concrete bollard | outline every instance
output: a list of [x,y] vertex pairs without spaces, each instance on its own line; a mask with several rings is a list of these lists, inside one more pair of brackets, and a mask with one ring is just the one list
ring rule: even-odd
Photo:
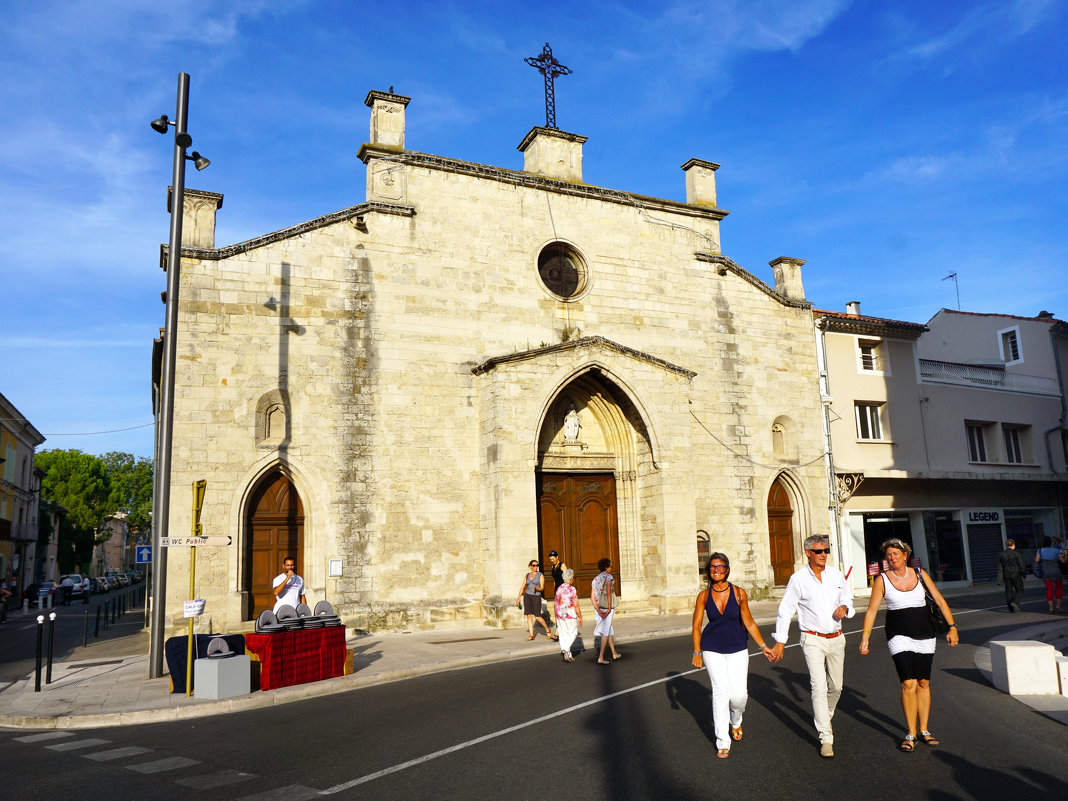
[[1056,660],[1059,654],[1055,647],[1049,644],[1036,641],[1001,641],[995,640],[990,642],[990,651],[993,683],[998,689],[1011,695],[1055,695],[1060,693]]
[[1068,699],[1068,656],[1056,656],[1056,665],[1058,670],[1060,687],[1060,694]]

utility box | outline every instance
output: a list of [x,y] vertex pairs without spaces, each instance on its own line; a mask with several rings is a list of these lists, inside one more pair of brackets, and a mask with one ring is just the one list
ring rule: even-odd
[[251,665],[250,658],[246,653],[226,658],[201,658],[194,661],[194,697],[201,699],[222,699],[249,694],[251,690]]

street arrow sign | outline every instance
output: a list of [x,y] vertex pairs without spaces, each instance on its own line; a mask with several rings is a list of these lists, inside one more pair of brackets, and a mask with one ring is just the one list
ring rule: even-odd
[[152,562],[152,546],[136,546],[136,556],[135,563],[139,564]]
[[232,542],[232,537],[228,535],[220,535],[218,536],[190,537],[165,537],[161,538],[161,546],[166,547],[214,546],[229,546]]

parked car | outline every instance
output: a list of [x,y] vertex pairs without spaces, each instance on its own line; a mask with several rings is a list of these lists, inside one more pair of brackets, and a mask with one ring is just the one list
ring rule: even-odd
[[130,570],[125,573],[125,574],[129,581],[130,585],[138,584],[143,576],[137,571]]
[[110,583],[106,577],[98,576],[93,579],[95,593],[102,594],[109,592],[111,588]]
[[[31,606],[37,606],[43,608],[48,605],[46,599],[51,596],[54,596],[56,589],[56,583],[52,581],[44,581],[36,585],[32,585],[28,588],[27,593]],[[54,597],[51,605],[55,605]],[[36,591],[33,590],[36,586]]]

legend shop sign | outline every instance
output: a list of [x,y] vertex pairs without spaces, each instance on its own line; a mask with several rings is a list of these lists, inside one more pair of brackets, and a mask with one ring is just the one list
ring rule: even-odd
[[966,522],[969,524],[1000,524],[1002,521],[1002,511],[999,509],[976,509],[970,510],[966,513]]

